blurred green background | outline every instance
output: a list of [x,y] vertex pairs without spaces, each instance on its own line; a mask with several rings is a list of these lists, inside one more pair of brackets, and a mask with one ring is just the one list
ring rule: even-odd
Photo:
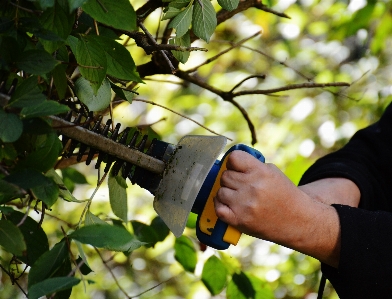
[[[305,170],[319,157],[344,145],[354,132],[377,120],[392,97],[392,6],[390,1],[281,0],[264,3],[277,11],[285,12],[291,19],[287,19],[255,9],[236,15],[229,21],[219,25],[209,44],[198,42],[192,45],[208,48],[208,52],[192,52],[189,61],[179,67],[184,70],[190,69],[231,46],[228,41],[237,42],[259,31],[261,34],[199,69],[197,74],[208,83],[224,90],[229,90],[246,77],[253,75],[265,75],[265,79],[255,78],[246,81],[236,90],[268,89],[309,82],[325,83],[342,81],[350,83],[351,87],[302,89],[287,90],[271,95],[248,95],[235,98],[246,110],[255,127],[258,139],[254,147],[263,153],[267,162],[276,164],[296,184]],[[133,298],[197,298],[226,298],[225,291],[212,297],[200,280],[202,265],[212,255],[218,255],[230,269],[239,269],[255,276],[273,292],[275,298],[296,298],[315,299],[320,276],[320,265],[317,260],[275,244],[243,235],[238,245],[220,253],[209,248],[198,251],[198,263],[194,274],[187,273],[174,258],[174,235],[152,248],[140,248],[127,257],[123,253],[101,252],[122,288]],[[239,143],[251,145],[251,135],[245,120],[236,108],[210,92],[191,84],[184,84],[175,76],[161,75],[148,78],[139,86],[138,95],[132,103],[123,103],[115,109],[113,119],[125,126],[144,126],[152,124],[151,128],[162,140],[176,144],[181,137],[188,134],[211,135],[206,129],[168,110],[137,100],[141,99],[157,103],[199,122],[209,129],[232,139],[226,147]],[[125,298],[111,274],[91,247],[83,245],[92,271],[87,277],[95,282],[80,284],[74,288],[71,298],[76,299],[92,298],[99,299]],[[60,238],[61,227],[77,223],[85,205],[58,201],[45,219],[43,227],[48,236],[53,238],[51,246]],[[131,185],[128,180],[128,218],[149,224],[156,214],[152,206],[153,196],[137,186]],[[89,198],[95,189],[97,173],[93,166],[75,165],[75,169],[86,176],[88,184],[75,184],[74,196],[79,199]],[[110,208],[107,186],[104,182],[95,196],[90,211],[104,219],[114,217]],[[24,298],[17,288],[11,285],[8,277],[2,273],[0,284],[0,298]],[[130,41],[128,48],[137,64],[142,64],[146,54]],[[157,11],[148,18],[146,24],[153,33],[158,25],[161,11]],[[328,283],[323,298],[339,298]],[[185,233],[199,246],[191,222]],[[136,9],[145,1],[131,1]]]

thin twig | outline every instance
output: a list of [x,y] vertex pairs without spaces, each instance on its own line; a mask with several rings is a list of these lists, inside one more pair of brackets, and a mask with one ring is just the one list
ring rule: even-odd
[[234,86],[229,92],[231,93],[245,82],[250,79],[255,78],[265,79],[267,77],[264,75],[253,75],[249,76],[245,78]]
[[96,20],[94,18],[94,25],[97,37],[98,36],[100,35],[99,32],[98,24]]
[[163,83],[167,83],[172,84],[184,86],[184,82],[183,81],[179,81],[165,80],[150,78],[146,77],[142,79],[146,81],[151,81]]
[[41,213],[41,217],[39,222],[38,225],[41,226],[43,222],[45,215],[46,208],[46,204],[43,202],[42,201],[42,206],[41,210],[42,209]]
[[161,285],[166,283],[178,276],[179,274],[177,275],[155,285],[148,289],[136,295],[131,296],[130,298],[134,298],[139,297],[144,294],[160,286]]
[[184,80],[195,84],[221,97],[222,99],[231,103],[236,107],[237,107],[245,119],[251,132],[252,140],[252,145],[253,145],[258,142],[257,141],[255,129],[254,125],[245,109],[240,105],[236,102],[234,101],[232,93],[226,92],[216,88],[210,85],[196,77],[182,71],[178,71],[176,75],[180,78]]
[[146,100],[140,99],[133,99],[133,101],[137,101],[147,103],[149,104],[158,106],[171,112],[178,115],[195,123],[201,127],[212,133],[216,135],[223,136],[232,141],[233,140],[229,138],[214,131],[208,128],[195,120],[192,119],[186,116],[169,108],[154,102]]
[[262,51],[245,45],[241,45],[240,47],[243,48],[256,52],[268,58],[269,59],[274,61],[281,65],[286,67],[292,70],[298,75],[304,78],[308,81],[311,82],[313,79],[307,76],[296,69],[289,65],[283,61],[280,61],[276,59],[272,56]]
[[126,298],[131,299],[132,299],[122,287],[114,274],[112,270],[107,264],[107,263],[103,258],[103,257],[98,249],[99,248],[94,247],[95,250],[99,256],[103,264],[108,270],[114,280],[116,284],[120,290],[125,296]]
[[[156,46],[157,45],[158,45],[155,39],[154,38],[146,28],[143,24],[142,22],[138,22],[139,27],[142,29],[151,43]],[[174,74],[176,72],[176,68],[175,68],[164,50],[159,50],[160,52],[163,56],[171,70],[171,72]]]
[[350,84],[346,82],[333,82],[331,83],[310,83],[292,84],[281,87],[269,89],[261,90],[251,90],[241,91],[234,93],[233,94],[234,97],[253,94],[262,94],[266,95],[279,92],[297,89],[310,88],[315,88],[336,87],[346,87],[350,86]]
[[226,50],[222,51],[216,55],[207,59],[207,60],[195,67],[191,69],[185,71],[185,72],[190,73],[192,73],[196,71],[202,66],[206,65],[217,59],[224,54],[238,47],[247,41],[261,34],[261,31],[259,31],[254,34],[246,38],[245,38],[234,44]]
[[[56,216],[46,212],[45,215],[49,217],[51,217],[62,222],[68,226],[68,227],[73,229],[77,226],[64,220]],[[88,201],[87,199],[86,201]]]
[[17,225],[17,227],[21,226],[24,223],[28,216],[31,206],[31,204],[32,200],[29,200],[27,207],[27,209],[23,217]]
[[142,129],[147,127],[147,128],[152,126],[160,122],[165,121],[168,119],[165,117],[162,118],[154,122],[146,124],[138,125],[137,128]]
[[32,10],[21,6],[12,2],[13,1],[8,1],[8,3],[22,10],[39,16],[44,12],[40,10]]
[[92,194],[89,199],[80,217],[79,221],[77,225],[77,228],[79,228],[83,219],[85,214],[90,207],[92,202],[92,200],[99,188],[105,179],[107,175],[107,173],[105,173],[98,183],[97,186]]
[[28,297],[27,292],[24,290],[18,282],[18,281],[13,279],[11,273],[9,273],[0,263],[0,267],[10,278],[13,285],[15,283],[22,292],[26,297],[27,299]]
[[7,176],[9,175],[9,173],[4,167],[0,165],[0,172]]

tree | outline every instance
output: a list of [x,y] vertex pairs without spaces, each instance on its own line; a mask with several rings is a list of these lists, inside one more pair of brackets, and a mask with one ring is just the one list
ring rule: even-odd
[[[370,1],[362,8],[346,7],[343,2],[319,3],[298,3],[287,8],[281,3],[264,3],[255,0],[185,1],[121,1],[97,0],[3,1],[1,7],[0,45],[0,115],[0,148],[1,269],[16,288],[4,287],[9,295],[28,291],[29,297],[82,298],[84,284],[90,294],[95,291],[107,298],[122,296],[130,298],[155,286],[148,296],[164,283],[165,287],[159,297],[175,294],[181,297],[201,289],[194,276],[186,276],[180,271],[195,272],[211,295],[220,294],[224,288],[228,298],[256,297],[273,298],[272,290],[289,298],[302,297],[316,288],[318,264],[309,259],[302,263],[304,257],[294,253],[288,256],[288,263],[273,266],[302,268],[303,273],[277,276],[261,263],[250,265],[249,254],[266,247],[265,243],[252,243],[246,254],[233,258],[223,251],[209,257],[196,248],[191,221],[186,235],[174,240],[152,210],[151,201],[139,206],[138,201],[145,201],[148,196],[131,187],[120,176],[108,175],[109,200],[92,204],[99,186],[107,184],[103,175],[93,195],[74,194],[84,186],[96,185],[84,165],[76,164],[74,151],[60,141],[48,118],[52,115],[81,114],[81,124],[91,125],[101,115],[121,119],[121,109],[129,112],[135,119],[122,119],[128,125],[136,126],[151,139],[157,136],[175,144],[178,136],[191,132],[201,134],[219,132],[235,140],[253,144],[278,165],[295,181],[315,158],[344,143],[356,127],[364,126],[380,114],[391,92],[382,87],[390,84],[386,66],[390,60],[388,48],[391,19],[387,3]],[[310,283],[289,289],[287,279],[294,276],[300,281],[305,275]],[[101,266],[114,280],[114,284],[104,288],[104,278],[98,273]],[[282,249],[273,246],[267,249],[282,257]],[[198,258],[202,260],[203,271],[196,269]],[[135,215],[144,214],[144,221],[136,220]],[[150,110],[139,104],[158,106]],[[88,286],[94,279],[98,288]],[[124,209],[131,200],[135,206]],[[266,274],[270,284],[261,279]],[[171,266],[173,255],[178,262]],[[373,75],[365,74],[370,67]],[[127,278],[120,282],[121,273]],[[245,244],[252,242],[244,236]],[[192,120],[200,125],[192,127]],[[169,116],[162,114],[165,108]],[[281,147],[287,150],[279,154]]]

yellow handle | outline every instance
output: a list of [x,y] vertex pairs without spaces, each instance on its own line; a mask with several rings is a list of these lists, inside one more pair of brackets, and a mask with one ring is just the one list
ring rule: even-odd
[[[211,235],[214,228],[218,219],[218,218],[215,212],[214,202],[214,198],[216,195],[220,187],[220,181],[223,171],[227,169],[226,165],[228,156],[227,156],[222,163],[221,167],[219,171],[206,203],[199,220],[199,227],[202,232],[208,235]],[[229,225],[223,237],[223,240],[228,243],[235,245],[237,244],[241,234],[238,230],[230,226]]]

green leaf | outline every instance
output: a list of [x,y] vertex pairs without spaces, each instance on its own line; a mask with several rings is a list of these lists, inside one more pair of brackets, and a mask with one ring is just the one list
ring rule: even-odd
[[135,93],[124,89],[119,87],[112,83],[110,83],[111,85],[112,90],[116,93],[116,95],[122,99],[127,101],[130,103],[132,103],[133,99],[136,95]]
[[4,142],[13,142],[17,140],[18,140],[22,133],[23,129],[23,124],[21,120],[20,120],[18,116],[12,113],[6,113],[4,110],[0,109],[0,139]]
[[2,219],[0,222],[0,245],[7,251],[15,255],[19,256],[23,255],[23,253],[26,249],[26,245],[24,240],[23,235],[18,227],[8,220]]
[[180,237],[176,239],[174,247],[175,251],[175,259],[182,265],[185,270],[190,272],[194,272],[196,266],[197,260],[197,256],[196,251],[192,242],[188,237],[184,236],[180,236]]
[[95,39],[88,36],[81,35],[79,40],[74,51],[74,47],[71,47],[77,61],[79,65],[79,70],[82,76],[89,81],[90,81],[93,92],[96,94],[102,83],[106,75],[107,67],[107,61],[105,53],[102,48],[99,44],[95,42]]
[[212,34],[213,34],[217,25],[217,20],[215,11],[213,6],[209,0],[196,0],[194,10],[193,12],[192,29],[195,35],[204,40],[208,43]]
[[123,228],[117,226],[107,225],[96,224],[92,225],[85,226],[70,234],[69,237],[78,241],[84,244],[89,244],[96,247],[103,248],[110,250],[117,251],[128,251],[136,249],[142,245],[140,241],[134,238],[128,231]]
[[[51,278],[56,277],[65,277],[65,276],[69,277],[72,275],[68,275],[71,273],[72,269],[71,261],[69,257],[69,255],[63,262],[57,270],[51,277]],[[70,288],[63,290],[59,290],[54,297],[54,299],[69,299],[71,295],[72,291],[72,288]]]
[[55,0],[38,0],[39,6],[40,4],[41,9],[45,11],[46,9],[54,6],[55,2]]
[[10,175],[4,178],[4,180],[8,182],[18,186],[26,190],[45,184],[46,180],[45,176],[41,173],[36,170],[32,169],[23,168],[22,170],[11,173]]
[[380,20],[379,21],[376,32],[373,37],[371,41],[371,49],[373,53],[377,54],[386,47],[387,43],[388,42],[386,42],[392,31],[392,16],[389,14],[384,14]]
[[197,214],[196,214],[192,212],[191,212],[188,217],[186,225],[186,227],[193,229],[195,229],[196,228]]
[[[169,44],[171,44],[186,47],[190,47],[191,43],[190,41],[190,37],[189,30],[187,33],[180,38],[176,38],[172,39],[169,40]],[[188,51],[176,51],[172,50],[172,53],[177,60],[182,63],[186,63],[189,58],[190,54],[190,52]]]
[[15,210],[11,207],[4,206],[0,206],[0,212],[3,214],[8,214],[13,212]]
[[21,189],[17,187],[13,184],[6,182],[8,181],[0,180],[0,204],[3,204],[8,202],[9,201],[19,197],[24,197],[24,194]]
[[269,284],[253,275],[249,274],[247,274],[248,278],[249,278],[254,289],[256,293],[255,299],[274,299],[275,297],[274,293],[273,292],[269,286]]
[[43,50],[37,49],[29,50],[22,53],[16,64],[18,68],[30,74],[39,75],[44,75],[48,73],[53,70],[58,63],[49,53]]
[[53,81],[57,91],[58,95],[59,98],[62,99],[66,96],[65,95],[67,87],[66,66],[61,64],[56,66],[52,73],[53,77]]
[[24,119],[22,120],[23,124],[23,133],[25,134],[38,135],[42,135],[52,133],[53,131],[52,127],[49,125],[47,121],[41,118],[37,117],[38,118],[32,118]]
[[75,184],[88,184],[88,183],[84,175],[78,171],[74,168],[70,167],[66,167],[68,168],[61,169],[62,177],[63,177],[62,181],[66,187],[72,193],[75,187]]
[[222,291],[225,286],[227,282],[227,278],[228,272],[225,266],[221,260],[215,256],[212,256],[205,262],[202,273],[202,278],[201,276],[202,281],[213,296],[218,294]]
[[88,0],[82,7],[84,11],[97,21],[102,23],[113,27],[117,29],[121,29],[131,31],[137,30],[136,17],[136,13],[129,0],[119,0],[115,1],[109,0]]
[[230,299],[241,299],[256,298],[256,292],[249,278],[245,273],[242,272],[233,274],[232,279],[229,283],[227,289],[227,298]]
[[34,285],[33,285],[29,288],[28,297],[30,299],[37,299],[45,295],[50,294],[71,288],[79,283],[81,280],[77,278],[73,277],[55,277],[53,278],[49,278]]
[[[56,88],[59,99],[64,99],[66,91],[68,86],[68,82],[66,74],[67,66],[66,64],[58,64],[54,69],[52,73],[53,77],[53,81],[54,85]],[[56,51],[56,57],[57,59],[65,62],[69,62],[68,52],[67,48],[63,45]]]
[[[82,243],[78,242],[79,241],[74,240],[75,244],[76,244],[80,255],[80,259],[83,260],[84,264],[83,266],[86,266],[89,270],[89,272],[92,272],[92,270],[89,265],[87,259],[87,258],[83,249]],[[87,270],[88,269],[84,268],[85,269],[81,271]],[[86,274],[82,272],[85,275],[89,274],[88,273]]]
[[45,183],[37,187],[31,188],[32,192],[33,192],[34,196],[43,202],[50,208],[57,200],[59,196],[59,188],[55,182],[51,178],[45,177],[46,181]]
[[20,160],[17,166],[17,169],[28,168],[32,168],[42,172],[45,172],[52,168],[55,164],[62,149],[62,145],[56,133],[53,133],[45,135],[38,135],[35,144],[35,150],[29,154],[28,154],[26,158]]
[[127,80],[131,80],[137,82],[143,82],[140,77],[136,69],[135,63],[129,51],[125,47],[114,40],[110,38],[103,36],[91,36],[102,48],[105,51],[107,60],[107,74],[120,79]]
[[239,3],[239,0],[218,0],[219,5],[223,8],[228,11],[231,11],[237,8]]
[[180,9],[174,7],[168,6],[166,10],[165,8],[164,14],[161,19],[162,21],[165,20],[170,19],[178,15],[181,11]]
[[2,36],[0,39],[0,56],[3,61],[10,65],[15,61],[16,61],[22,50],[19,46],[18,42],[13,38],[9,36]]
[[158,241],[158,237],[155,231],[152,227],[141,222],[135,220],[131,222],[132,224],[133,229],[134,233],[140,241],[145,242],[147,245],[148,243],[147,247],[151,247],[155,245]]
[[69,10],[71,12],[72,12],[76,9],[80,7],[86,2],[88,1],[86,0],[68,0]]
[[169,7],[180,9],[184,8],[184,7],[188,6],[191,1],[192,0],[174,0],[176,1],[171,1],[168,6]]
[[85,215],[85,219],[84,223],[86,226],[91,225],[109,225],[108,223],[100,219],[100,218],[93,214],[89,211],[87,211]]
[[81,77],[75,82],[75,92],[81,102],[82,102],[88,107],[90,111],[100,111],[105,109],[109,106],[111,99],[111,90],[109,80],[105,79],[99,89],[95,92],[89,82],[85,78]]
[[21,108],[27,107],[34,106],[45,100],[46,98],[42,93],[38,86],[38,80],[37,76],[31,76],[20,83],[12,94],[10,102],[8,106],[10,107]]
[[172,20],[169,25],[169,28],[174,28],[176,31],[176,37],[179,38],[186,34],[192,22],[192,17],[193,5],[190,5],[187,7],[180,13],[174,18]]
[[127,222],[127,215],[128,211],[127,198],[126,188],[127,186],[125,180],[120,176],[114,176],[110,173],[108,180],[109,195],[110,203],[112,210],[114,214],[125,222]]
[[23,108],[20,113],[22,117],[27,118],[39,117],[51,115],[55,115],[67,112],[69,111],[69,107],[67,106],[51,100],[47,100],[42,102],[35,106]]
[[77,52],[77,47],[79,40],[79,39],[74,36],[71,35],[67,37],[66,43],[69,47],[70,46],[72,52],[75,53]]
[[47,251],[39,257],[37,261],[34,263],[29,272],[28,279],[28,284],[29,288],[34,285],[52,276],[61,266],[68,257],[68,250],[67,245],[65,241],[61,241],[54,246],[50,251]]
[[[79,268],[81,272],[83,275],[87,275],[92,272],[91,268],[86,264],[85,260],[80,257],[76,260],[76,264],[80,264],[83,260],[83,264],[79,267],[81,268]],[[80,244],[79,241],[78,244]],[[77,242],[76,240],[75,242]]]
[[30,266],[31,266],[37,261],[40,256],[49,250],[48,239],[44,231],[40,225],[34,220],[28,216],[25,218],[25,214],[17,211],[13,211],[7,215],[7,220],[11,221],[13,224],[18,225],[24,217],[23,223],[19,227],[25,241],[27,247],[26,251],[23,255],[19,255],[18,259]]
[[164,222],[159,216],[156,216],[152,221],[150,225],[154,230],[156,235],[157,235],[157,242],[164,241],[169,234],[170,234],[170,230]]
[[71,32],[75,21],[75,17],[74,14],[69,14],[68,9],[61,5],[56,1],[56,5],[52,5],[50,9],[46,9],[40,17],[39,19],[42,27],[54,33],[62,39],[62,41],[50,41],[41,39],[40,41],[44,47],[47,52],[52,53],[60,47]]

